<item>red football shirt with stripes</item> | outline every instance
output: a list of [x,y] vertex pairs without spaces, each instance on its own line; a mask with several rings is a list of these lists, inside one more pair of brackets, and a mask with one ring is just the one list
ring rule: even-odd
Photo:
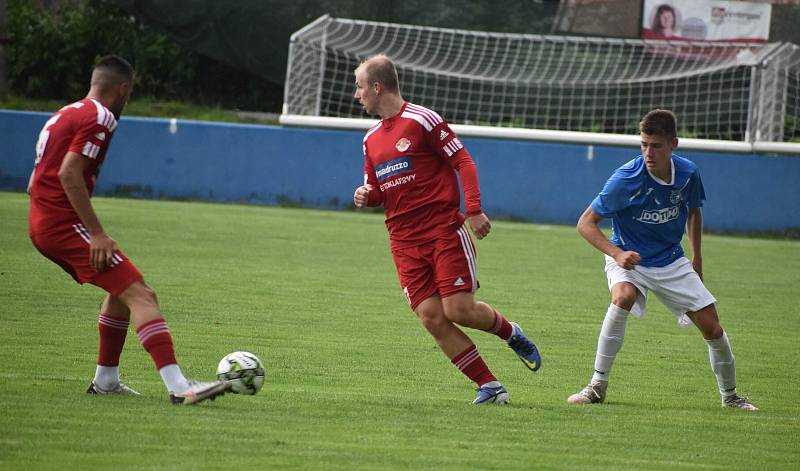
[[63,107],[48,120],[41,131],[36,146],[35,170],[31,190],[29,221],[29,234],[43,234],[62,227],[67,223],[71,224],[79,218],[69,201],[58,176],[59,169],[67,152],[79,153],[90,160],[83,176],[90,196],[118,122],[112,112],[97,100],[87,98]]
[[465,217],[460,211],[460,195],[456,170],[460,176],[465,196],[465,208],[468,216],[481,214],[480,192],[476,165],[458,137],[439,114],[424,107],[405,102],[398,115],[382,120],[367,132],[363,140],[364,164],[364,181],[373,187],[368,196],[367,207],[383,204],[392,248],[401,248],[422,244],[463,226]]

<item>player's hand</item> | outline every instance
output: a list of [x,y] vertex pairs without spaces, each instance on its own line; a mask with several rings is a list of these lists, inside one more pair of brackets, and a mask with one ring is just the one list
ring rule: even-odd
[[703,274],[702,257],[698,257],[694,256],[692,260],[692,266],[694,270],[699,276],[702,282],[703,278]]
[[118,249],[116,242],[105,233],[99,233],[90,236],[90,262],[92,267],[99,272],[111,267],[113,261],[114,251]]
[[480,240],[481,239],[488,235],[491,229],[491,225],[488,218],[484,213],[480,213],[467,218],[471,228],[476,237]]
[[369,192],[373,189],[372,185],[366,184],[355,189],[353,198],[354,200],[354,205],[358,208],[363,208],[367,204]]
[[630,270],[640,263],[641,259],[640,254],[636,252],[632,251],[623,251],[616,255],[614,259],[619,266],[627,270]]

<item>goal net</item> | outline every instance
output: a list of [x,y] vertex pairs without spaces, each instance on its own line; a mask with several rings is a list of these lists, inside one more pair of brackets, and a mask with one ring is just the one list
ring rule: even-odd
[[453,124],[464,124],[624,134],[636,133],[640,116],[654,108],[669,108],[678,114],[681,137],[751,141],[800,141],[800,52],[794,44],[747,44],[619,39],[478,32],[334,18],[326,15],[295,33],[290,41],[283,114],[357,118],[366,116],[354,98],[354,69],[366,58],[382,52],[396,61],[404,98],[436,110]]

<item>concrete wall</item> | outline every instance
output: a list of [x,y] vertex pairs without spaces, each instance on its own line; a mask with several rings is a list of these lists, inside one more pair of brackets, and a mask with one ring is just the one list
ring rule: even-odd
[[[96,194],[158,198],[162,197],[276,204],[289,203],[322,208],[342,208],[352,205],[352,190],[362,182],[361,132],[252,125],[243,125],[123,117],[102,170]],[[490,217],[510,217],[545,223],[573,224],[612,172],[639,152],[637,148],[464,137],[464,141],[478,164],[484,209]],[[703,212],[706,228],[718,231],[781,231],[800,230],[800,156],[773,156],[695,151],[678,152],[699,165],[708,198]],[[50,115],[43,113],[0,111],[0,189],[24,190],[31,169],[38,132]]]

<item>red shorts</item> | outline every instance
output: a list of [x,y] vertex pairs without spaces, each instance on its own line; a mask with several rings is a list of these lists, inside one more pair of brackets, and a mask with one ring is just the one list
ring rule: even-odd
[[438,294],[442,299],[458,292],[475,292],[479,286],[477,276],[476,255],[474,245],[464,225],[456,231],[442,236],[433,241],[416,246],[394,249],[392,251],[401,285],[413,311],[425,299]]
[[96,271],[91,265],[88,233],[82,224],[76,223],[71,225],[66,225],[60,230],[50,231],[44,234],[31,234],[31,240],[38,251],[58,265],[79,283],[91,283],[116,296],[120,294],[132,284],[143,279],[142,275],[132,262],[119,250],[115,251],[111,267],[101,272]]

